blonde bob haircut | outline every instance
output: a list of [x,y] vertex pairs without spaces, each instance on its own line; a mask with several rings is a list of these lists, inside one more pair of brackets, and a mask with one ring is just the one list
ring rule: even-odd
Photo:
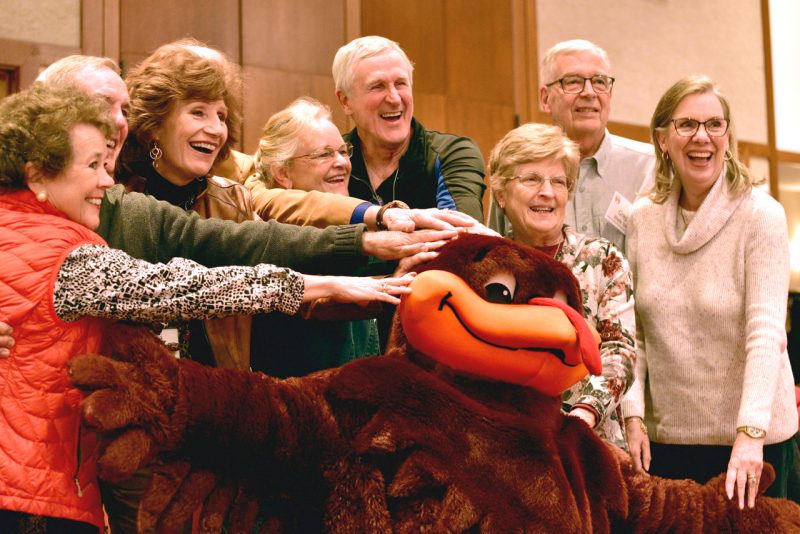
[[676,180],[677,173],[668,156],[661,149],[657,134],[667,135],[671,120],[675,111],[683,99],[690,95],[710,93],[716,96],[723,109],[724,116],[729,122],[728,134],[729,140],[729,148],[725,155],[724,174],[729,186],[729,194],[735,197],[749,190],[754,183],[748,170],[738,159],[738,151],[733,119],[732,119],[729,101],[721,92],[718,87],[709,77],[702,75],[691,75],[681,79],[669,88],[659,100],[651,120],[650,129],[656,157],[655,187],[650,196],[653,202],[660,204],[666,201],[678,180]]
[[276,167],[289,167],[292,162],[291,158],[295,155],[302,136],[311,126],[322,121],[332,122],[331,109],[326,105],[311,97],[301,97],[294,101],[285,108],[270,117],[264,127],[254,159],[255,167],[260,179],[270,188],[277,187],[273,172]]
[[565,170],[569,194],[573,192],[577,179],[580,162],[580,155],[578,145],[568,138],[558,126],[535,123],[527,123],[507,133],[492,150],[489,156],[487,170],[491,191],[495,197],[514,176],[519,165],[546,160],[553,158],[562,163]]
[[223,100],[227,108],[226,122],[228,133],[226,142],[220,150],[217,161],[225,160],[230,152],[230,147],[237,142],[242,122],[242,77],[240,67],[223,54],[194,39],[182,39],[162,46],[130,71],[126,79],[130,97],[130,111],[128,119],[130,135],[121,152],[120,161],[123,165],[146,160],[154,134],[181,101],[194,100],[209,102]]
[[610,70],[610,61],[607,52],[597,45],[587,40],[579,39],[558,42],[546,52],[542,62],[540,73],[542,85],[549,84],[555,81],[554,66],[555,61],[562,55],[569,55],[584,52],[589,52],[599,57],[603,62],[608,70]]
[[402,58],[407,66],[409,86],[413,86],[413,64],[398,43],[381,36],[366,36],[355,39],[342,47],[337,51],[333,62],[332,71],[336,91],[341,91],[350,96],[354,76],[355,64],[364,59],[390,52],[397,52]]

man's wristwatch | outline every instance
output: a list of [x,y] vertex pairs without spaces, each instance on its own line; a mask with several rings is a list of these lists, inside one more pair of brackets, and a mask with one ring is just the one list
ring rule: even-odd
[[393,200],[381,206],[377,213],[376,218],[376,228],[380,231],[389,229],[384,223],[383,218],[386,210],[393,208],[409,209],[409,206],[405,202],[397,200]]
[[762,429],[756,427],[750,426],[741,426],[736,429],[737,433],[742,432],[748,436],[755,439],[762,439],[766,437],[766,431]]

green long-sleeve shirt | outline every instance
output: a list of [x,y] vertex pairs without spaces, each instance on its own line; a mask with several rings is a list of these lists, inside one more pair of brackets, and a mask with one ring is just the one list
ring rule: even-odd
[[255,265],[259,263],[270,263],[310,274],[352,273],[365,264],[362,248],[362,235],[365,229],[364,225],[333,226],[323,229],[282,224],[274,221],[258,221],[238,223],[217,219],[202,219],[195,212],[188,213],[170,204],[139,193],[126,193],[122,185],[115,185],[107,191],[101,207],[98,233],[112,247],[120,249],[135,257],[152,262],[166,262],[175,257],[186,257],[208,267],[228,265]]

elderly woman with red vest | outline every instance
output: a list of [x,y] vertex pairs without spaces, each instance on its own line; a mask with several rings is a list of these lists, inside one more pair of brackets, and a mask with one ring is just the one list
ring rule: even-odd
[[397,303],[396,295],[407,291],[408,278],[375,280],[368,278],[309,276],[271,265],[208,269],[188,260],[176,259],[166,264],[150,264],[109,248],[94,231],[99,223],[100,205],[105,191],[114,183],[106,171],[107,139],[115,132],[106,104],[74,89],[53,90],[36,87],[0,101],[0,260],[0,320],[14,328],[17,343],[0,364],[0,531],[98,532],[104,522],[96,476],[96,435],[80,426],[78,406],[82,396],[68,381],[65,362],[78,354],[101,351],[103,331],[114,324],[104,319],[127,319],[149,322],[278,311],[294,314],[302,302],[326,296],[342,302],[383,301]]

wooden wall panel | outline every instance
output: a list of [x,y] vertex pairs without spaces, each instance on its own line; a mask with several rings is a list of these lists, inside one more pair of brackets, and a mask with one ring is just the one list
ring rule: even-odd
[[414,115],[423,123],[426,128],[441,131],[447,131],[447,98],[442,94],[430,94],[414,90]]
[[444,33],[446,40],[445,52],[448,94],[459,97],[493,102],[504,105],[513,105],[513,57],[512,46],[511,1],[502,1],[447,0],[445,13],[446,27]]
[[344,43],[345,27],[345,9],[342,1],[320,0],[305,0],[301,2],[294,0],[242,0],[243,64],[294,72],[302,72],[330,76],[333,58],[337,50]]
[[255,153],[263,126],[271,115],[283,108],[299,96],[307,95],[316,98],[330,106],[334,115],[334,120],[339,128],[344,131],[346,127],[346,119],[336,100],[332,76],[323,76],[250,66],[244,66],[246,85],[244,106],[245,112],[245,119],[243,142],[244,150],[249,153]]
[[[514,98],[511,2],[484,0],[389,0],[363,0],[361,13],[362,35],[379,34],[398,41],[415,64],[414,86],[415,114],[427,127],[469,136],[478,141],[485,154],[492,146],[514,123]],[[462,116],[463,112],[478,113],[474,116]]]
[[351,127],[336,100],[331,68],[335,53],[346,41],[347,28],[354,25],[345,0],[312,0],[301,2],[290,0],[242,0],[242,27],[243,63],[245,74],[245,118],[243,146],[247,152],[254,152],[264,124],[269,117],[300,96],[311,96],[329,105],[333,113],[335,123],[343,132]]
[[436,94],[446,94],[445,51],[445,35],[444,0],[361,0],[361,35],[380,35],[398,42],[415,65],[414,78],[414,91]]
[[81,7],[81,41],[82,53],[86,55],[103,56],[111,58],[118,62],[120,55],[120,48],[119,35],[120,25],[119,21],[120,13],[120,0],[82,0]]
[[470,137],[477,143],[485,158],[497,142],[510,130],[515,127],[514,120],[514,110],[513,105],[501,105],[474,99],[451,97],[447,99],[447,108],[448,126],[447,131]]
[[239,0],[216,0],[212,1],[190,0],[120,0],[120,56],[124,68],[134,65],[147,56],[160,45],[185,37],[193,37],[210,45],[224,52],[235,61],[240,62]]

